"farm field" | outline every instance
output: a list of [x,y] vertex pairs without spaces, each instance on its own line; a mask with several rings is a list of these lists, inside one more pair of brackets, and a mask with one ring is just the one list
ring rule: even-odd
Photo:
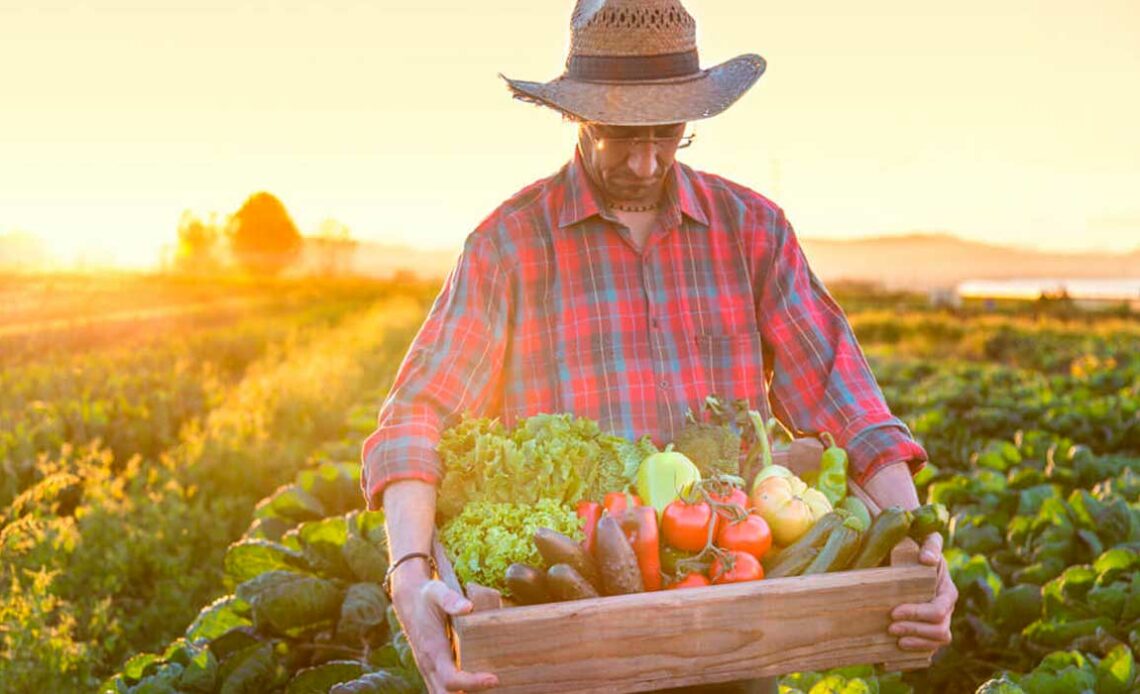
[[[132,279],[90,288],[72,278],[41,318],[26,301],[4,321],[17,328],[0,335],[0,678],[4,691],[327,691],[335,683],[364,677],[373,691],[416,691],[420,684],[403,637],[376,585],[386,566],[381,514],[364,511],[359,489],[358,447],[438,286],[336,282],[202,289],[159,280],[144,301]],[[784,677],[781,692],[1122,692],[1135,691],[1140,650],[1140,318],[1053,310],[933,310],[912,296],[838,293],[889,401],[930,453],[932,462],[917,477],[921,500],[944,503],[952,513],[946,555],[959,592],[951,644],[927,671],[886,675],[865,667]],[[74,321],[65,306],[81,312],[117,314],[113,321]],[[20,296],[18,283],[3,281],[4,296]],[[204,305],[191,311],[163,311],[167,307]]]

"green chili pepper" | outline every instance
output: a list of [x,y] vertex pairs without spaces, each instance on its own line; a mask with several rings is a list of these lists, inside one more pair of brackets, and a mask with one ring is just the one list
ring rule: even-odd
[[833,437],[827,432],[823,432],[820,437],[828,447],[823,453],[820,461],[819,474],[815,486],[828,500],[833,506],[839,503],[846,495],[848,458],[845,450],[837,446]]

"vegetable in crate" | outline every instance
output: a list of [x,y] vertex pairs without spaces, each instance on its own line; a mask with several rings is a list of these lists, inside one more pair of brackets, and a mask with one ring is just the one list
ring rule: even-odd
[[638,506],[628,509],[620,515],[620,522],[631,547],[636,555],[645,591],[660,591],[662,582],[661,572],[660,545],[656,510],[649,506]]
[[739,475],[742,438],[736,429],[734,414],[715,396],[708,396],[702,408],[703,412],[710,421],[700,421],[690,410],[686,415],[686,423],[672,443],[674,449],[689,458],[706,477],[716,473]]
[[854,569],[877,567],[888,557],[891,551],[902,539],[906,538],[912,525],[910,513],[898,507],[892,507],[883,511],[872,523],[863,541],[863,545],[851,566]]
[[662,515],[661,524],[661,532],[665,542],[675,548],[691,552],[698,552],[705,548],[713,534],[710,529],[714,521],[714,515],[709,504],[703,501],[692,503],[683,499],[677,499],[668,505]]
[[666,590],[701,587],[705,587],[711,585],[710,580],[701,573],[693,572],[684,576],[679,580],[666,586]]
[[588,553],[592,553],[594,545],[594,536],[596,529],[597,522],[601,517],[603,509],[602,505],[594,501],[582,500],[577,504],[576,512],[581,522],[581,527],[584,535],[583,546],[584,550]]
[[579,519],[571,507],[546,499],[533,504],[474,502],[466,507],[461,514],[446,523],[440,530],[440,540],[451,559],[461,584],[472,582],[499,590],[509,597],[511,594],[505,583],[506,570],[513,562],[538,566],[541,559],[533,540],[534,533],[540,528],[548,528],[576,540],[582,537]]
[[519,421],[514,428],[508,429],[496,420],[466,419],[442,433],[438,449],[444,472],[438,495],[438,511],[443,523],[456,516],[468,503],[479,501],[502,503],[532,504],[543,498],[573,504],[581,499],[600,500],[605,493],[624,488],[627,474],[656,449],[646,436],[636,443],[602,432],[596,421],[567,414],[540,414]]
[[599,597],[597,590],[576,570],[568,564],[556,564],[548,569],[546,573],[546,585],[551,597],[556,601],[568,601]]
[[546,584],[546,573],[526,564],[515,563],[508,567],[505,576],[505,583],[508,590],[517,603],[524,605],[538,604],[549,602],[551,597]]
[[700,472],[687,457],[668,446],[664,451],[650,455],[642,461],[637,471],[636,488],[638,495],[645,504],[654,507],[660,517],[666,507],[694,484],[701,480]]
[[833,529],[816,557],[803,571],[803,575],[840,571],[845,568],[858,551],[864,528],[861,519],[851,515],[847,515],[838,526]]
[[589,582],[596,587],[601,587],[601,580],[594,559],[584,551],[583,547],[569,537],[551,529],[543,527],[536,530],[533,536],[534,544],[548,567],[558,564],[566,564],[572,567]]
[[603,591],[607,595],[617,595],[644,592],[644,585],[636,555],[625,536],[617,520],[608,516],[603,516],[597,526],[595,550],[600,571]]
[[754,514],[749,514],[739,521],[724,521],[716,535],[716,545],[722,549],[741,551],[760,559],[768,552],[772,544],[772,535],[767,523],[761,516]]
[[762,480],[753,489],[750,497],[753,508],[762,516],[771,528],[775,542],[785,546],[794,542],[805,533],[821,518],[832,510],[829,503],[818,490],[809,489],[803,482],[793,475],[792,477],[772,476]]
[[918,542],[922,542],[927,536],[933,533],[946,533],[949,523],[949,513],[945,506],[939,503],[930,503],[922,506],[910,513],[912,521],[909,528],[909,536]]
[[718,584],[745,582],[759,580],[764,578],[764,572],[758,559],[746,552],[732,550],[726,552],[724,558],[719,557],[714,561],[710,570],[711,579],[713,584]]
[[822,432],[821,437],[827,446],[821,457],[818,474],[814,487],[824,495],[833,507],[846,497],[848,457],[846,451],[838,446],[829,432]]

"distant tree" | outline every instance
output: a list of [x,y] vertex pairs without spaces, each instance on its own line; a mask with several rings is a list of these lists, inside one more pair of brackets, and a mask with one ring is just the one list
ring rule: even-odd
[[302,240],[299,231],[280,200],[268,192],[259,192],[250,196],[228,220],[226,234],[234,257],[248,272],[258,275],[273,276],[278,274],[297,257],[302,247]]
[[339,221],[332,219],[325,219],[319,225],[315,236],[308,241],[313,251],[317,272],[324,276],[341,276],[349,273],[353,253],[358,243],[351,237],[350,229]]
[[178,241],[175,251],[174,266],[176,271],[191,274],[210,274],[218,272],[221,267],[221,247],[222,233],[213,214],[208,221],[204,221],[187,209],[181,215],[177,229]]

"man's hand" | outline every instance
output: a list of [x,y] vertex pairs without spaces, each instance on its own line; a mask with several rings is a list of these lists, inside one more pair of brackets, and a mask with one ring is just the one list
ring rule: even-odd
[[439,580],[418,578],[397,584],[393,597],[394,606],[413,652],[418,667],[431,694],[443,692],[477,691],[496,686],[499,680],[491,673],[469,673],[459,670],[454,661],[452,649],[446,630],[447,616],[467,614],[473,609],[472,603]]
[[925,539],[919,554],[919,563],[939,567],[939,578],[935,597],[928,603],[898,605],[891,613],[892,622],[888,633],[899,637],[898,644],[903,651],[935,651],[951,642],[951,617],[959,593],[950,576],[942,554],[943,541],[940,534],[934,533]]

